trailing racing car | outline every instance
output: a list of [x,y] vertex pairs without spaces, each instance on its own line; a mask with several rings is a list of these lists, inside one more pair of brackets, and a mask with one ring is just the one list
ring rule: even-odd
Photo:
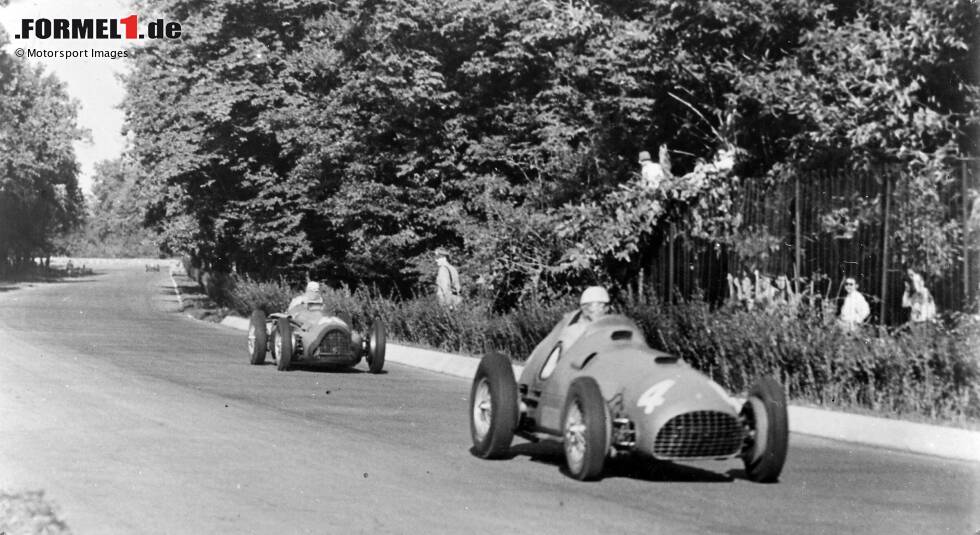
[[563,444],[568,474],[582,481],[600,478],[607,458],[630,452],[641,458],[669,461],[742,458],[748,479],[759,482],[777,482],[788,452],[788,422],[786,398],[781,385],[772,377],[763,377],[751,389],[740,409],[718,384],[677,357],[649,348],[639,327],[624,315],[609,315],[598,318],[566,347],[561,333],[579,318],[577,313],[568,314],[534,350],[517,380],[509,358],[496,352],[482,357],[472,384],[470,399],[470,427],[474,453],[481,458],[500,458],[508,453],[515,434],[535,441],[544,436],[559,437]]
[[342,319],[326,312],[322,302],[304,303],[299,307],[291,307],[289,312],[266,315],[262,310],[253,310],[248,330],[248,347],[251,365],[263,364],[268,351],[280,371],[286,371],[294,364],[320,364],[345,367],[354,367],[365,357],[370,373],[381,373],[385,362],[386,330],[383,321],[375,320],[367,333],[363,335],[356,332]]

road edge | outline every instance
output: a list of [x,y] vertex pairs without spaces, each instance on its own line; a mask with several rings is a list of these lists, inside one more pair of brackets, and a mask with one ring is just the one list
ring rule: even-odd
[[[980,462],[980,432],[954,428],[832,411],[821,409],[791,405],[788,409],[791,432],[845,442],[957,460]],[[453,376],[470,379],[474,376],[479,362],[476,358],[423,348],[393,343],[387,343],[386,360]],[[228,315],[220,324],[239,330],[247,330],[249,319]],[[515,375],[519,376],[524,367],[514,364]]]

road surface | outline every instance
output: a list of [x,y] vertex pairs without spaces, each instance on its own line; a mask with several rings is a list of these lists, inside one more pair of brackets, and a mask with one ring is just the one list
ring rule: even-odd
[[167,271],[103,266],[92,276],[18,289],[0,286],[0,491],[44,490],[75,534],[333,533],[731,533],[750,534],[829,533],[973,533],[980,531],[980,467],[974,464],[872,449],[792,434],[788,464],[778,485],[759,485],[744,480],[739,461],[653,466],[616,462],[602,481],[583,484],[563,475],[558,444],[516,441],[512,460],[483,461],[469,454],[466,380],[390,363],[382,375],[355,372],[293,371],[280,374],[273,365],[249,366],[243,332],[194,320],[180,313]]

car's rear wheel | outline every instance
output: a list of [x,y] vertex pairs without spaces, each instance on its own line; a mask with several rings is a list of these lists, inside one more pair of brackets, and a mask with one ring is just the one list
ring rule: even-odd
[[593,480],[599,478],[603,470],[608,451],[608,421],[605,403],[597,383],[590,377],[580,377],[571,383],[562,416],[563,444],[565,452],[567,469],[570,475],[579,480]]
[[276,328],[274,335],[274,351],[277,357],[277,367],[279,371],[285,371],[289,369],[293,354],[292,329],[288,319],[284,318],[278,318]]
[[251,316],[248,331],[248,349],[250,356],[250,363],[254,365],[264,364],[267,347],[266,314],[261,310],[254,310]]
[[385,361],[386,343],[386,330],[384,322],[380,319],[376,319],[373,324],[368,337],[367,350],[367,359],[370,372],[375,374],[380,373],[383,369]]
[[750,436],[742,455],[747,477],[753,481],[763,483],[777,482],[787,456],[789,430],[786,398],[783,388],[777,380],[771,377],[763,377],[752,388],[741,412],[742,419],[748,429]]
[[470,398],[470,425],[473,444],[473,452],[478,456],[485,459],[498,458],[509,452],[518,420],[518,406],[516,381],[510,359],[499,353],[490,353],[482,358],[472,384]]

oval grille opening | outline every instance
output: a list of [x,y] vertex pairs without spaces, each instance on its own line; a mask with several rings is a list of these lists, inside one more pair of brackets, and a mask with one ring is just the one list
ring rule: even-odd
[[722,412],[712,411],[695,411],[676,416],[667,422],[658,432],[654,445],[654,456],[666,459],[699,458],[710,458],[732,455],[740,450],[743,438],[743,430],[736,417]]
[[350,340],[346,333],[339,331],[331,331],[324,336],[319,345],[319,353],[322,355],[345,355],[350,353]]

